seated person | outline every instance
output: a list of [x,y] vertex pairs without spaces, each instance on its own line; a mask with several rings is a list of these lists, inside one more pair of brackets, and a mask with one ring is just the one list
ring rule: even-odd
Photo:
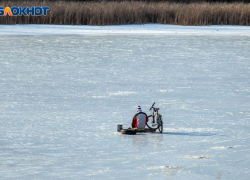
[[142,112],[142,111],[140,106],[137,107],[137,112],[134,116],[132,123],[132,128],[145,129],[146,124],[148,121],[148,117],[146,113]]

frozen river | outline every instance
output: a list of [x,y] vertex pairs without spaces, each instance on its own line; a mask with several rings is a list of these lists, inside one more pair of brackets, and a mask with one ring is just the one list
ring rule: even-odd
[[[56,28],[53,33],[41,34],[35,33],[20,35],[19,26],[11,26],[16,32],[11,34],[5,33],[0,34],[0,102],[0,179],[112,179],[197,180],[203,179],[244,180],[250,179],[250,34],[224,31],[220,33],[204,33],[199,29],[185,34],[172,31],[171,33],[130,33],[107,34],[103,33],[77,34],[56,34]],[[116,132],[116,124],[121,123],[128,128],[139,104],[146,113],[153,102],[159,107],[164,121],[164,133],[139,134],[134,136],[122,135]],[[2,31],[9,26],[1,26]],[[38,31],[42,31],[43,26],[39,26]]]

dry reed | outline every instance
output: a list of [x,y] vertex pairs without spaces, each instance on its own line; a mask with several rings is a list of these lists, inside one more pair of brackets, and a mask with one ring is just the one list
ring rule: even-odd
[[250,4],[244,3],[205,3],[207,2],[199,3],[190,3],[186,4],[180,3],[158,2],[127,1],[117,2],[109,2],[105,1],[99,2],[83,2],[49,1],[44,1],[33,0],[29,1],[0,1],[0,7],[27,6],[49,6],[50,8],[47,16],[0,16],[0,24],[61,24],[84,25],[103,25],[126,24],[136,24],[155,23],[164,24],[187,25],[250,25]]

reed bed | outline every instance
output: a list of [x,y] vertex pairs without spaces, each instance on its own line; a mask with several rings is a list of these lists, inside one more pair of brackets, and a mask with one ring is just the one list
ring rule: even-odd
[[109,25],[132,24],[137,24],[156,23],[163,24],[186,25],[250,25],[250,4],[246,3],[209,3],[205,2],[199,3],[185,3],[155,2],[133,1],[109,2],[111,1],[92,2],[62,1],[45,1],[34,0],[29,1],[0,1],[0,7],[27,6],[49,6],[48,16],[0,16],[0,24],[60,24],[83,25]]

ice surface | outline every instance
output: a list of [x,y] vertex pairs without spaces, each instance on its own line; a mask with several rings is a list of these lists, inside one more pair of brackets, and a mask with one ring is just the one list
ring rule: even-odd
[[[220,26],[191,28],[193,33],[188,33],[190,27],[170,26],[130,26],[91,27],[85,26],[49,26],[31,25],[29,26],[0,26],[0,53],[0,179],[7,179],[156,179],[186,180],[235,179],[249,180],[250,176],[250,61],[250,32],[248,27]],[[154,100],[164,118],[164,130],[162,134],[157,133],[141,134],[133,136],[120,135],[116,130],[116,125],[122,122],[124,127],[129,127],[138,104],[146,113]],[[160,27],[178,29],[178,33],[156,33]],[[82,28],[94,30],[99,28],[104,31],[87,34]],[[122,33],[104,33],[105,27],[109,32],[113,27],[114,31],[124,28]],[[141,33],[141,27],[150,27],[151,33]],[[129,27],[135,28],[132,33],[127,33]],[[211,31],[219,27],[219,33]],[[67,32],[68,27],[71,31]]]

